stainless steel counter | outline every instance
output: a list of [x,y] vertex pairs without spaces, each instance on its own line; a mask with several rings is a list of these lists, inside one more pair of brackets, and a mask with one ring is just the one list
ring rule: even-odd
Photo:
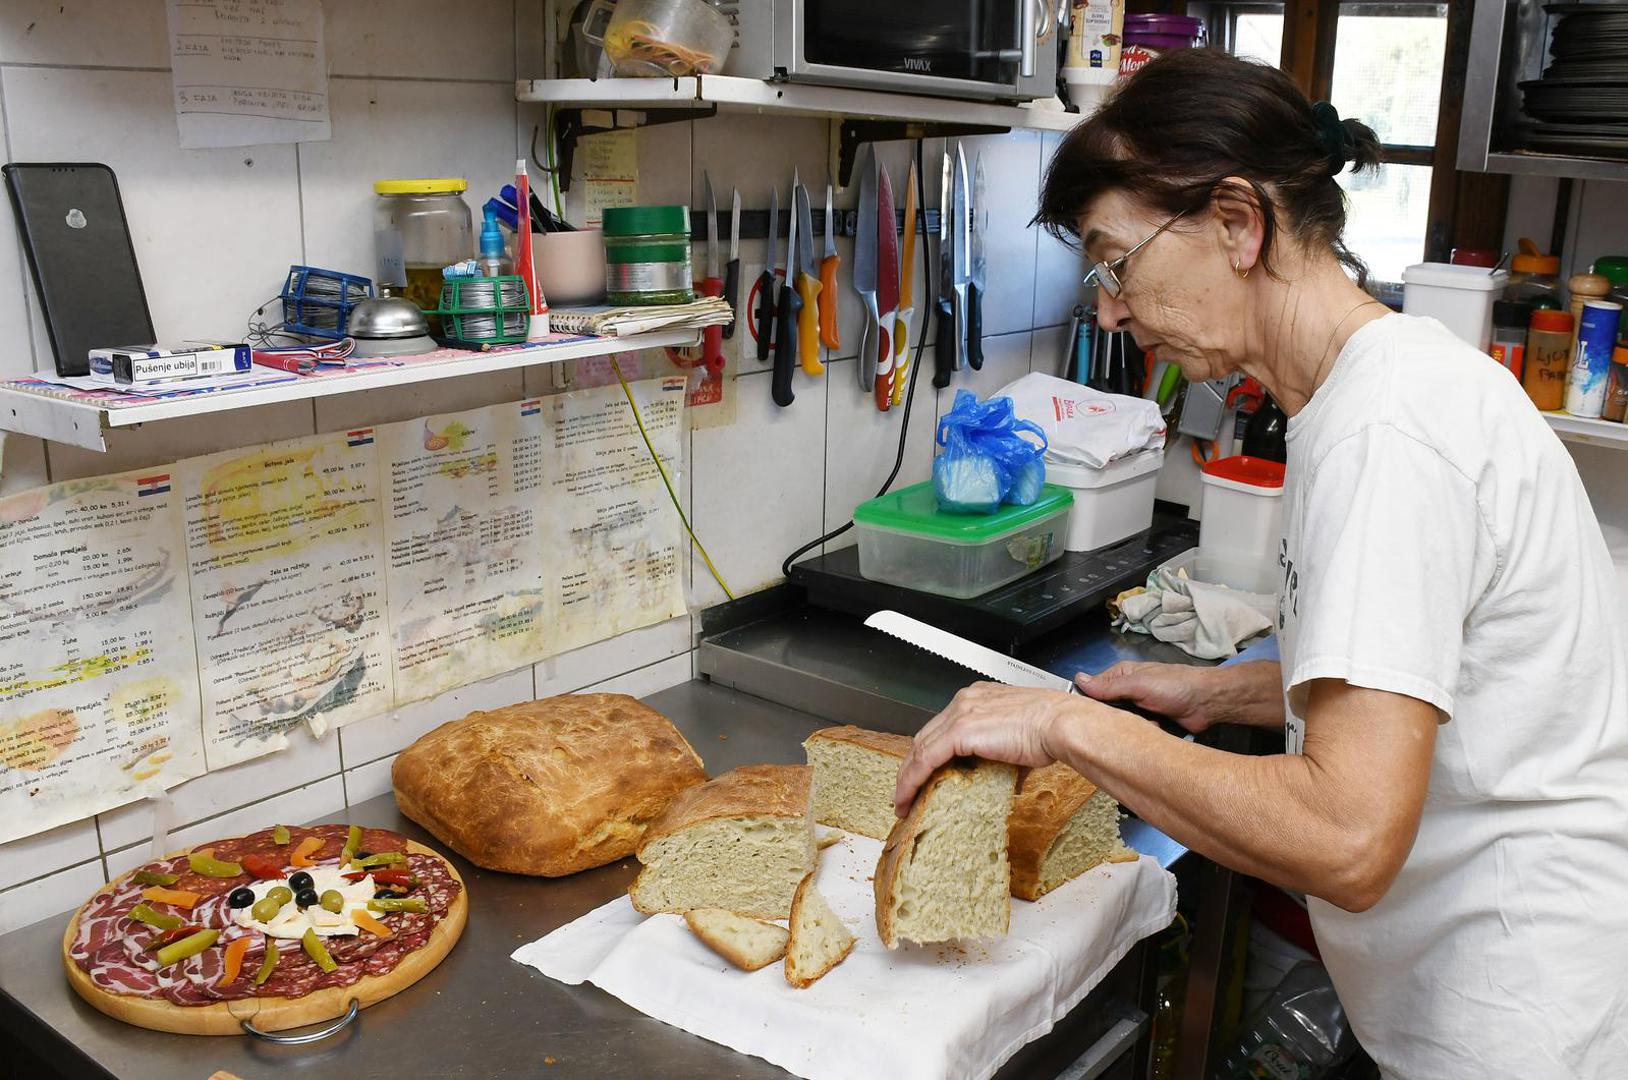
[[[329,1041],[305,1047],[279,1047],[245,1037],[186,1037],[148,1031],[105,1018],[72,994],[61,971],[60,944],[66,916],[55,917],[0,937],[0,1038],[17,1039],[64,1074],[152,1080],[200,1080],[219,1068],[252,1080],[271,1076],[342,1077],[346,1080],[517,1076],[770,1078],[788,1075],[777,1068],[650,1019],[592,986],[567,987],[509,959],[511,951],[625,892],[636,871],[634,859],[555,881],[485,872],[452,855],[469,888],[470,914],[464,937],[439,967],[414,987],[364,1011],[353,1026]],[[688,736],[712,774],[753,762],[801,762],[801,740],[829,720],[697,680],[646,699]],[[1008,1064],[1001,1076],[1051,1075],[1114,1024],[1108,996],[1132,997],[1143,980],[1139,949],[1055,1031]],[[400,815],[388,794],[350,809],[349,821],[390,828],[433,845],[436,841]],[[1181,850],[1155,835],[1129,838],[1168,861]]]

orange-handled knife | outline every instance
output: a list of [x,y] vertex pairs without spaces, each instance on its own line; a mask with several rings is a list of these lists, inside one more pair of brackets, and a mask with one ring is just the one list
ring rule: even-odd
[[[798,248],[799,265],[794,284],[802,306],[798,314],[798,361],[804,373],[814,377],[824,374],[824,366],[820,358],[819,315],[816,304],[822,290],[821,281],[815,276],[812,244],[806,242]],[[798,231],[805,236],[811,236],[811,211],[807,189],[799,183],[795,186],[794,203]]]
[[909,369],[909,335],[913,309],[914,264],[917,230],[917,170],[913,161],[908,175],[900,272],[898,310],[895,316],[894,346],[895,353],[890,404],[897,407],[903,403]]
[[821,301],[819,306],[820,324],[820,342],[828,349],[837,350],[841,349],[840,332],[838,322],[836,276],[840,261],[835,244],[832,184],[827,184],[825,208],[825,245],[820,269]]

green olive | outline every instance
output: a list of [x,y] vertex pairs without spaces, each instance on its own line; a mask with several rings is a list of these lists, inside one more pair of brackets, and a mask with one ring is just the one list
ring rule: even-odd
[[251,914],[254,919],[262,923],[267,923],[275,917],[281,909],[283,905],[269,895],[255,903],[251,909]]
[[345,905],[344,897],[339,891],[331,889],[323,892],[320,897],[319,902],[322,908],[333,913],[340,913]]
[[266,899],[274,901],[279,907],[293,900],[294,896],[293,892],[289,887],[279,885],[271,888],[266,895]]

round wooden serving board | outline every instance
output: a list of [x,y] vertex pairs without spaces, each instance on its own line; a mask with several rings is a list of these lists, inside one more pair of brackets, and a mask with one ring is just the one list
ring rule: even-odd
[[[63,938],[62,955],[70,985],[87,1003],[112,1018],[149,1029],[191,1035],[244,1035],[241,1022],[247,1019],[262,1031],[279,1031],[313,1024],[345,1015],[353,998],[364,1008],[408,988],[433,970],[457,942],[468,919],[467,887],[451,863],[434,850],[407,839],[407,851],[439,858],[460,888],[445,917],[435,927],[427,943],[407,955],[392,971],[382,976],[365,975],[350,986],[324,988],[298,998],[254,997],[194,1006],[178,1006],[165,999],[116,994],[97,987],[68,953],[77,936],[80,915],[89,902],[76,911]],[[134,873],[134,869],[97,892],[112,889]],[[169,857],[184,855],[195,849],[185,849]]]

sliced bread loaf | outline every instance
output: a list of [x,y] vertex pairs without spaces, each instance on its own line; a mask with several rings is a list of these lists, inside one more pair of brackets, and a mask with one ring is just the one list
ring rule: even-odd
[[897,822],[887,839],[874,876],[878,936],[889,949],[902,940],[926,943],[1006,934],[1010,918],[1010,874],[1008,862],[1008,822],[1018,770],[1010,764],[958,758],[939,768],[921,788],[908,814]]
[[784,971],[787,982],[794,987],[805,989],[846,958],[856,944],[856,938],[835,914],[814,885],[814,873],[809,873],[797,887],[791,910],[789,938],[786,948]]
[[812,797],[814,821],[884,841],[898,819],[893,808],[893,795],[898,771],[913,742],[909,737],[846,725],[815,731],[803,744],[813,770]]
[[1116,801],[1066,764],[1057,763],[1027,772],[1018,788],[1009,821],[1009,849],[1012,895],[1032,901],[1092,868],[1106,862],[1133,861],[1139,856],[1121,842],[1119,827],[1119,809]]
[[698,908],[685,912],[684,918],[691,931],[708,947],[734,965],[747,971],[755,971],[785,956],[789,934],[787,930],[775,924],[745,917],[730,911],[714,908]]
[[629,891],[635,908],[642,913],[682,912],[699,907],[719,908],[759,919],[785,919],[798,883],[814,868],[815,852],[809,809],[810,768],[804,766],[759,765],[739,768],[679,794],[649,827],[637,855],[643,867]]

